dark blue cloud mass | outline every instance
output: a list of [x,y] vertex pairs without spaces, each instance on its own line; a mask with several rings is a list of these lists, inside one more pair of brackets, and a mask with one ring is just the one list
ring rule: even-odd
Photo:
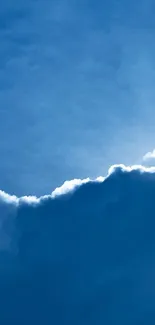
[[[81,184],[76,180],[72,183],[68,183],[62,188],[58,189],[51,195],[39,198],[31,197],[19,198],[0,192],[0,324],[10,325],[45,324],[65,324],[70,325],[93,324],[120,325],[155,324],[155,172],[154,168],[131,167],[117,166],[109,171],[109,175],[104,179],[93,181],[86,180]],[[65,189],[72,188],[75,183],[74,191],[59,195]]]

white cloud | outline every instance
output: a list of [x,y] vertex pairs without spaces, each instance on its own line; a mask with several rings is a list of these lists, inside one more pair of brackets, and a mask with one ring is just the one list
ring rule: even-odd
[[112,165],[109,169],[106,177],[100,176],[95,179],[85,178],[87,179],[74,179],[69,181],[65,181],[63,185],[59,187],[56,188],[51,194],[42,196],[41,197],[31,196],[26,196],[18,197],[15,195],[11,195],[1,190],[0,191],[0,200],[7,203],[16,205],[17,206],[23,203],[34,205],[39,204],[42,200],[50,198],[54,198],[57,196],[63,195],[73,191],[78,187],[89,182],[102,182],[113,173],[115,173],[117,169],[121,169],[121,171],[130,172],[134,170],[138,170],[141,173],[145,172],[150,173],[155,173],[155,167],[148,167],[140,165],[125,166],[124,164],[115,164],[117,165]]
[[153,161],[153,159],[155,164],[155,148],[151,153],[151,151],[146,153],[143,157],[143,161],[145,162],[149,161]]
[[59,195],[67,194],[69,192],[73,191],[76,187],[89,182],[90,180],[91,179],[87,178],[82,180],[80,179],[74,179],[70,181],[65,181],[63,185],[59,187],[58,187],[53,191],[51,195],[53,198]]

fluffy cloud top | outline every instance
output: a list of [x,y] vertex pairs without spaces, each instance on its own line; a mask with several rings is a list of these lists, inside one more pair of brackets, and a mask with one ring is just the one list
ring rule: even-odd
[[143,157],[143,162],[146,164],[152,166],[150,165],[155,165],[155,148],[154,150],[146,153]]
[[94,181],[88,179],[83,181],[77,180],[67,183],[50,195],[40,198],[30,197],[18,198],[0,191],[0,323],[8,325],[17,324],[68,324],[101,324],[112,325],[145,324],[149,325],[155,323],[155,281],[154,277],[155,265],[155,168],[147,168],[140,166],[126,167],[122,165],[110,168],[108,176]]

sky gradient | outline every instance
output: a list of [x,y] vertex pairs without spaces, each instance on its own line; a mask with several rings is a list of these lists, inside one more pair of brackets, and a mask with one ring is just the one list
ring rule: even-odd
[[151,0],[126,1],[120,0],[103,1],[87,0],[6,0],[1,3],[0,10],[0,256],[0,324],[5,325],[104,325],[155,325],[155,212],[155,141],[154,137],[155,113],[155,2]]
[[155,116],[154,112],[155,94],[154,90],[155,76],[155,3],[150,0],[132,1],[114,0],[110,1],[80,0],[76,1],[20,0],[12,1],[7,0],[1,4],[0,15],[0,155],[0,188],[10,193],[18,195],[42,195],[51,192],[56,186],[60,185],[67,179],[88,177],[94,177],[105,174],[111,164],[122,162],[126,164],[139,163],[146,152],[154,149],[154,128]]

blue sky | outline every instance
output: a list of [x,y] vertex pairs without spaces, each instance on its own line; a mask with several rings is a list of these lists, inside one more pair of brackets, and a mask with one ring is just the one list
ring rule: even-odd
[[[155,270],[154,201],[155,193],[155,143],[154,138],[155,112],[154,108],[155,100],[155,4],[152,0],[130,1],[60,0],[55,1],[37,0],[6,0],[1,3],[0,10],[0,255],[0,324],[13,325],[37,324],[78,325],[94,324],[119,325],[155,324],[155,285],[154,276]],[[108,167],[119,163],[125,163],[110,168],[107,177],[94,181],[80,179],[107,175]],[[137,167],[133,164],[143,164],[154,168]],[[71,179],[62,186],[58,188],[63,182]],[[124,167],[130,163],[133,167]],[[68,194],[63,193],[72,189]]]
[[127,164],[140,162],[144,154],[154,148],[154,127],[155,117],[154,112],[155,94],[154,90],[155,76],[155,4],[152,0],[130,1],[117,0],[108,1],[82,0],[76,1],[20,0],[12,1],[7,0],[1,3],[0,16],[0,164],[0,188],[10,193],[14,193],[18,195],[33,194],[39,195],[49,193],[57,186],[67,179],[78,177],[93,177],[106,173],[109,166],[114,163],[122,162]]

